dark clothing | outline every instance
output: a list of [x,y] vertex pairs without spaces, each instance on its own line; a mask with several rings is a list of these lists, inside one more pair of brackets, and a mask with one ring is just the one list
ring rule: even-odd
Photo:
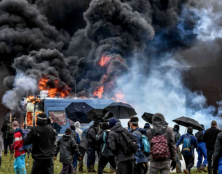
[[206,143],[207,150],[214,150],[214,146],[216,141],[217,136],[221,131],[218,129],[214,127],[210,127],[212,128],[207,129],[204,134],[203,139],[204,143],[205,141]]
[[116,172],[116,174],[134,174],[134,160],[132,159],[128,160],[118,162]]
[[187,155],[183,155],[186,166],[186,169],[190,172],[192,167],[194,166],[194,156]]
[[40,160],[34,160],[33,163],[32,170],[31,174],[53,174],[54,172],[54,168],[53,159],[51,158],[52,159]]
[[117,157],[117,162],[123,161],[127,161],[135,159],[133,155],[126,155],[122,150],[120,147],[120,141],[119,134],[120,132],[124,132],[128,133],[128,130],[127,130],[120,125],[122,124],[116,124],[113,128],[112,126],[110,133],[109,132],[108,143],[109,147],[112,151]]
[[148,167],[147,163],[137,163],[139,164],[135,164],[134,169],[134,174],[147,174],[148,168]]
[[107,163],[111,163],[110,164],[113,169],[116,169],[116,161],[115,156],[107,156],[109,157],[103,156],[101,155],[99,159],[98,170],[98,174],[103,174],[103,170],[107,164]]
[[[208,173],[210,173],[211,174],[212,170],[212,166],[213,168],[212,164],[212,160],[214,152],[214,150],[208,150],[207,153],[208,169]],[[217,164],[216,164],[214,169],[213,170],[213,174],[217,174]]]
[[96,129],[94,125],[90,126],[90,127],[88,131],[87,136],[88,144],[92,145],[93,146],[97,145],[96,144],[96,137],[97,133]]
[[10,147],[10,145],[14,144],[13,143],[13,139],[4,139],[3,144],[4,142],[4,154],[6,155],[8,151],[8,147],[10,149],[10,153],[14,154],[13,153],[13,151]]
[[27,145],[32,144],[32,155],[33,159],[38,160],[52,159],[54,156],[54,150],[55,144],[54,146],[55,140],[55,133],[51,125],[47,124],[47,120],[42,120],[38,119],[37,122],[37,126],[36,126],[32,128],[31,129],[24,141],[24,144]]
[[88,170],[93,169],[94,169],[95,161],[96,156],[95,158],[95,152],[96,152],[94,148],[95,147],[89,146],[87,148],[87,168]]
[[63,164],[63,166],[62,170],[60,174],[73,174],[74,170],[72,164]]
[[63,128],[56,122],[50,123],[51,127],[52,126],[55,131],[55,136],[58,136],[58,133],[60,133],[60,130]]
[[203,142],[203,138],[205,130],[200,130],[202,131],[198,131],[195,135],[195,136],[197,139],[198,143]]
[[54,156],[58,156],[57,155],[60,150],[60,162],[64,164],[71,164],[73,161],[72,157],[74,153],[77,154],[77,158],[80,157],[81,157],[80,150],[79,152],[78,146],[75,141],[71,136],[72,135],[63,135],[63,137],[58,140],[57,143],[56,150],[55,148]]
[[11,122],[8,121],[5,121],[2,126],[1,130],[3,133],[3,139],[9,139],[10,142],[12,140],[13,142],[13,134],[9,134],[5,133],[7,132],[7,124]]
[[217,137],[216,141],[215,146],[213,157],[213,163],[215,169],[216,167],[217,169],[219,160],[222,156],[222,132],[220,132]]

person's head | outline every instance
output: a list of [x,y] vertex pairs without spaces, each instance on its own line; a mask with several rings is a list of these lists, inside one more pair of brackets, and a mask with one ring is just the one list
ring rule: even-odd
[[14,121],[13,120],[12,125],[13,130],[14,130],[19,127],[19,125],[18,121]]
[[93,123],[94,127],[99,127],[100,125],[100,123],[96,121]]
[[217,127],[217,123],[214,119],[211,123],[211,127]]
[[8,122],[8,117],[4,117],[4,122]]
[[119,121],[115,118],[111,118],[110,120],[109,118],[109,127],[111,128],[115,126],[118,122]]
[[53,123],[53,121],[52,117],[49,117],[50,122]]
[[74,126],[77,128],[81,128],[81,126],[80,122],[76,121],[78,122],[75,122]]
[[67,128],[65,131],[66,136],[67,135],[71,135],[72,131],[71,128]]
[[145,123],[144,128],[145,129],[149,129],[150,128],[150,124],[149,123]]
[[188,133],[193,134],[193,128],[192,127],[188,127],[187,132]]
[[174,125],[174,131],[179,132],[180,128],[179,125]]
[[130,128],[132,129],[136,129],[138,126],[139,118],[137,117],[131,117],[129,123],[130,121]]
[[102,122],[101,128],[102,130],[106,130],[109,129],[109,124],[105,122],[103,124]]
[[41,113],[37,115],[37,123],[35,124],[40,125],[43,124],[41,125],[47,124],[48,119],[46,114],[45,113]]
[[167,126],[167,124],[164,117],[161,113],[157,113],[153,115],[152,119],[152,123],[153,127],[157,134],[158,132],[158,134],[161,133],[162,129]]
[[205,130],[205,128],[203,124],[200,125],[202,129],[200,129],[200,131],[203,130]]
[[74,123],[71,123],[70,126],[71,130],[75,130],[74,131],[76,130]]

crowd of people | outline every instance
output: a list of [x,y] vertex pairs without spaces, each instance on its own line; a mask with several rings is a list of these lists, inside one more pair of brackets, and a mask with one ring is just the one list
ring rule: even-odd
[[[38,114],[37,125],[28,132],[20,128],[18,121],[13,121],[11,124],[6,118],[1,130],[3,132],[4,144],[4,154],[7,155],[9,145],[10,153],[15,155],[14,168],[16,174],[26,174],[25,158],[30,144],[32,148],[31,152],[33,160],[32,170],[32,174],[54,174],[54,162],[57,158],[59,152],[59,161],[64,165],[60,174],[71,174],[79,172],[83,172],[83,159],[85,154],[87,154],[87,162],[86,164],[88,173],[94,173],[103,174],[105,166],[109,163],[111,171],[117,174],[156,174],[159,172],[162,174],[168,174],[175,169],[177,173],[183,173],[188,174],[193,173],[192,168],[196,165],[198,173],[205,172],[209,174],[222,174],[222,133],[217,127],[217,121],[211,121],[211,127],[205,131],[204,126],[194,135],[192,126],[187,128],[187,133],[181,136],[179,132],[181,127],[175,124],[173,128],[169,127],[163,115],[159,113],[154,114],[152,120],[152,129],[149,123],[145,124],[144,128],[139,128],[139,118],[134,116],[130,118],[127,129],[123,127],[120,120],[112,118],[107,122],[100,123],[95,121],[88,129],[82,130],[79,122],[76,122],[65,130],[65,134],[60,138],[57,137],[57,133],[61,128],[43,113]],[[98,156],[98,171],[96,171],[95,166],[96,156]],[[183,171],[181,163],[182,156],[185,162],[185,168]],[[195,165],[195,148],[198,155],[197,164]]]

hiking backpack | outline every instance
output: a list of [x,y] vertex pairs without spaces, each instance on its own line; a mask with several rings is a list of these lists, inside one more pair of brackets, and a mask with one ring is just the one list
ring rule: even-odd
[[[19,149],[20,152],[23,151],[27,152],[29,156],[30,152],[31,154],[32,148],[32,144],[28,144],[30,145],[24,145],[21,147]],[[20,132],[22,136],[23,140],[24,143],[24,139],[28,136],[27,135],[29,132],[29,130],[25,130],[21,129]]]
[[162,129],[161,134],[157,135],[156,134],[154,129],[151,129],[151,130],[153,137],[151,141],[151,153],[154,160],[162,160],[167,158],[170,157],[169,147],[168,144],[167,140],[164,135],[164,133],[166,130],[167,129]]
[[14,131],[12,127],[12,123],[7,123],[6,135],[6,139],[7,139],[9,134],[13,135]]
[[150,144],[147,137],[146,136],[141,134],[142,133],[138,131],[134,131],[140,134],[141,136],[141,142],[142,146],[141,149],[146,156],[149,156],[150,152]]
[[128,156],[135,154],[138,150],[138,147],[137,142],[133,135],[127,131],[122,131],[124,132],[120,132],[119,135],[120,140],[120,144],[119,144],[124,154]]
[[183,138],[183,143],[182,152],[187,153],[189,153],[191,150],[191,136],[189,135],[185,135],[184,140]]

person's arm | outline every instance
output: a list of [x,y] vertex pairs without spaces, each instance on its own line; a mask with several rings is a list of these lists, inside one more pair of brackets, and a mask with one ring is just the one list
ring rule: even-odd
[[169,147],[172,161],[176,161],[176,149],[175,142],[175,138],[172,131],[171,132],[170,128],[168,134],[170,138]]
[[57,144],[54,152],[54,156],[55,158],[60,150],[61,142],[61,140],[63,138],[60,138],[57,142]]
[[178,141],[177,143],[176,141],[176,147],[178,147],[182,142],[184,138],[184,135],[182,135]]
[[206,130],[203,137],[203,142],[205,142],[206,144],[208,137],[208,131]]
[[117,144],[114,133],[110,132],[109,134],[108,141],[108,145],[111,150],[111,151],[115,152],[117,149]]
[[26,145],[33,144],[34,136],[34,131],[32,127],[29,133],[28,133],[26,138],[24,140],[24,144]]
[[197,148],[198,146],[197,138],[194,136],[193,135],[194,141],[194,148]]
[[95,144],[96,142],[96,131],[94,129],[90,129],[90,131],[88,133],[91,138],[93,142],[91,143]]
[[82,156],[79,150],[78,146],[75,142],[73,138],[71,140],[71,146],[73,154],[72,152],[73,155],[75,153],[77,156],[77,158],[81,158]]
[[4,123],[3,124],[3,125],[1,129],[2,132],[5,132],[6,130],[7,125]]

